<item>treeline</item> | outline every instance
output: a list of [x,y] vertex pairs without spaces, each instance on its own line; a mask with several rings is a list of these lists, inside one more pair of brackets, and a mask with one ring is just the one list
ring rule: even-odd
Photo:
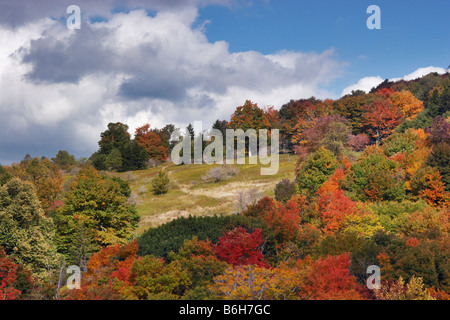
[[[403,81],[392,83],[386,81],[367,94],[362,91],[356,91],[337,100],[321,100],[314,98],[291,101],[277,110],[273,107],[260,108],[256,103],[249,101],[238,107],[228,120],[216,120],[210,129],[217,129],[225,136],[226,129],[276,129],[280,130],[280,144],[282,153],[294,153],[301,154],[307,152],[320,143],[340,156],[343,152],[348,157],[352,157],[352,151],[360,152],[369,144],[380,144],[395,131],[403,132],[409,129],[424,129],[431,126],[433,119],[439,116],[446,118],[449,116],[449,75],[430,74],[420,79],[407,82]],[[153,128],[148,124],[136,129],[133,139],[128,131],[128,125],[120,123],[110,123],[106,131],[102,132],[98,151],[93,154],[89,160],[97,170],[105,170],[126,171],[139,170],[162,163],[169,158],[175,143],[170,141],[171,135],[178,130],[182,136],[193,141],[201,132],[195,132],[191,123],[183,131],[170,123],[161,129]],[[203,149],[209,142],[202,141]]]

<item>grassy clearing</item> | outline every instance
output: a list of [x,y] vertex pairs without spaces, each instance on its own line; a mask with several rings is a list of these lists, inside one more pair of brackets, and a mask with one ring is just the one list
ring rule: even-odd
[[[121,178],[129,182],[132,190],[132,199],[136,204],[137,211],[141,217],[141,222],[138,230],[138,234],[151,227],[157,226],[182,216],[197,216],[226,215],[238,212],[237,199],[238,192],[257,188],[261,195],[273,196],[275,185],[283,178],[293,179],[297,157],[292,155],[281,155],[278,174],[270,176],[262,176],[260,172],[261,164],[253,165],[249,164],[241,165],[234,165],[238,170],[238,174],[227,179],[214,183],[202,179],[208,171],[218,165],[187,165],[179,166],[172,164],[165,164],[161,166],[141,171],[121,173],[118,174]],[[167,194],[157,196],[152,193],[151,180],[159,170],[165,170],[169,175],[171,182],[171,188]]]

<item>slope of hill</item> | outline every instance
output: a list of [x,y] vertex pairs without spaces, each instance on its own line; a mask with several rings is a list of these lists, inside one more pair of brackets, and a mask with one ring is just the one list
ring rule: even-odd
[[[280,156],[280,164],[278,174],[269,176],[260,175],[261,164],[253,165],[248,164],[244,165],[231,165],[235,170],[236,174],[216,182],[211,179],[207,179],[208,173],[219,165],[196,164],[179,166],[172,164],[166,164],[145,170],[121,173],[117,175],[122,179],[129,182],[132,192],[130,201],[134,202],[141,220],[137,232],[141,233],[150,227],[155,227],[180,217],[195,216],[227,215],[242,211],[243,206],[265,195],[272,196],[276,184],[283,178],[294,179],[294,172],[297,156],[286,154]],[[171,181],[171,187],[167,194],[155,195],[152,190],[151,179],[161,170],[167,172]]]

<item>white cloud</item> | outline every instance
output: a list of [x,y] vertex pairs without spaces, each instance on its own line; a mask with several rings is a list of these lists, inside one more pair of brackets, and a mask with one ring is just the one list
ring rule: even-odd
[[395,81],[404,80],[408,81],[417,79],[429,74],[429,73],[433,73],[444,74],[449,71],[440,67],[436,67],[430,66],[428,67],[420,68],[409,74],[404,76],[401,78],[394,78],[389,80],[391,81]]
[[[347,87],[342,91],[341,96],[349,94],[353,91],[360,90],[367,92],[369,92],[372,88],[376,87],[380,84],[385,80],[379,76],[374,77],[365,77],[361,79],[355,84],[351,85]],[[417,79],[422,77],[431,73],[445,74],[450,70],[446,70],[440,67],[435,67],[431,66],[429,67],[420,68],[411,73],[399,78],[393,78],[388,80],[394,82],[402,80],[408,81]]]
[[23,0],[0,0],[0,25],[16,28],[25,25],[29,23],[33,23],[41,19],[51,17],[55,19],[66,18],[70,15],[66,11],[68,6],[76,4],[80,7],[82,14],[83,20],[88,20],[92,18],[99,18],[108,19],[112,17],[114,11],[127,11],[140,8],[151,10],[173,10],[178,11],[185,8],[200,7],[210,5],[218,5],[230,7],[239,5],[237,0],[139,0],[129,0],[125,1],[109,0],[94,1],[90,0],[77,0],[74,4],[74,0],[41,0],[37,1]]
[[375,76],[377,77],[365,77],[359,80],[357,83],[347,87],[342,91],[341,96],[348,95],[346,94],[351,94],[352,91],[363,90],[361,91],[369,92],[372,88],[377,86],[383,82],[384,80],[379,76]]
[[199,119],[209,126],[216,119],[227,119],[237,106],[250,99],[262,106],[271,105],[279,106],[291,99],[307,98],[311,96],[322,98],[331,96],[320,87],[337,76],[344,65],[336,58],[332,48],[321,53],[281,52],[267,55],[254,51],[230,53],[226,41],[209,42],[202,27],[197,28],[198,10],[191,7],[180,10],[161,11],[151,17],[143,9],[112,15],[108,21],[83,25],[81,30],[70,31],[57,21],[45,19],[12,30],[0,26],[0,86],[2,93],[0,97],[0,162],[16,161],[25,154],[53,156],[58,150],[63,149],[80,156],[88,156],[97,149],[97,140],[109,121],[128,123],[132,134],[136,127],[147,123],[160,128],[170,122],[180,127]]

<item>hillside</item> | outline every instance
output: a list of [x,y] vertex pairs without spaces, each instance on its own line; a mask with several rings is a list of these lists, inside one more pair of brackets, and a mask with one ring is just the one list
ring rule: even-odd
[[[311,98],[290,101],[279,108],[261,107],[249,100],[237,107],[229,120],[216,120],[210,131],[220,134],[229,129],[278,130],[281,149],[279,168],[275,175],[262,175],[262,165],[243,165],[195,164],[195,145],[202,147],[205,162],[225,150],[228,145],[219,139],[204,139],[205,132],[196,132],[190,123],[180,144],[173,144],[172,133],[177,129],[171,123],[159,130],[146,123],[131,134],[125,123],[109,123],[106,130],[100,134],[99,148],[89,159],[77,160],[67,151],[61,151],[52,159],[27,156],[18,163],[0,167],[0,270],[13,270],[12,276],[7,278],[7,299],[44,297],[48,299],[128,299],[151,300],[251,299],[352,300],[450,300],[450,210],[450,73],[444,75],[432,74],[413,81],[385,82],[370,92],[356,91],[337,100]],[[60,272],[67,265],[79,266],[83,273],[83,287],[77,291],[57,285],[69,276]],[[258,130],[261,151],[278,134],[265,135]],[[236,136],[234,144],[253,155],[251,133],[246,147]],[[173,164],[178,155],[184,164]]]
[[[260,176],[260,164],[256,165],[240,165],[231,165],[237,169],[237,174],[217,182],[201,179],[207,176],[208,171],[220,165],[195,164],[179,166],[172,164],[166,164],[145,170],[120,173],[116,174],[122,179],[129,182],[132,192],[130,201],[134,202],[140,218],[140,223],[137,231],[138,235],[150,227],[155,227],[180,217],[195,216],[226,215],[240,212],[240,192],[246,196],[257,197],[268,196],[273,197],[275,185],[282,179],[286,178],[293,180],[297,156],[287,154],[280,156],[280,163],[278,175]],[[154,195],[152,191],[151,180],[161,169],[169,174],[171,185],[169,193],[161,195]],[[248,203],[252,199],[242,199]]]

